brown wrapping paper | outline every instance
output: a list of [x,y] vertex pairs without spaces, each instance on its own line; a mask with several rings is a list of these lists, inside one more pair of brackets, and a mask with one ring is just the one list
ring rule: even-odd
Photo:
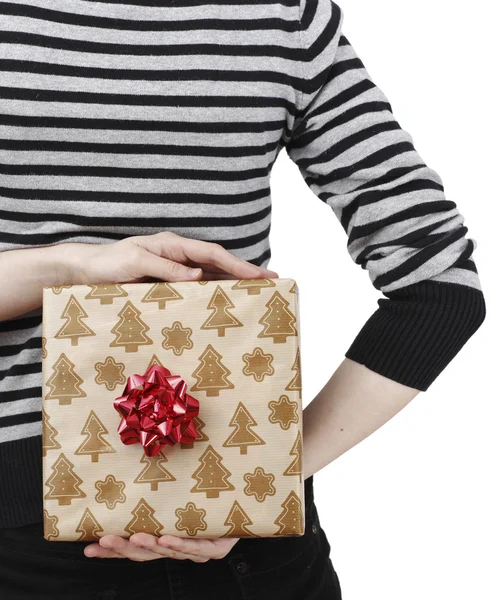
[[[304,534],[304,489],[302,471],[302,417],[298,286],[293,278],[84,285],[43,288],[42,376],[43,380],[43,491],[45,539],[55,541],[94,541],[106,533],[126,537],[141,530],[156,535],[170,534],[183,537],[251,537],[296,536]],[[165,447],[155,457],[147,457],[141,444],[124,445],[117,431],[121,418],[112,402],[123,394],[127,378],[134,374],[144,375],[150,365],[159,364],[185,380],[188,393],[199,401],[196,442]]]

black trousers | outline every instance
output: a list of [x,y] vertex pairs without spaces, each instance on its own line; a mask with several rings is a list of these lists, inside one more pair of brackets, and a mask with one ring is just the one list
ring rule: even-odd
[[43,538],[43,523],[38,523],[16,528],[0,529],[0,599],[5,600],[87,600],[95,599],[140,600],[342,600],[339,580],[329,557],[330,545],[320,524],[313,496],[312,477],[305,481],[306,507],[306,531],[304,536],[293,538],[274,538],[240,539],[225,558],[202,563],[166,558],[143,562],[121,559],[87,558],[82,551],[89,542],[62,542],[48,541]]

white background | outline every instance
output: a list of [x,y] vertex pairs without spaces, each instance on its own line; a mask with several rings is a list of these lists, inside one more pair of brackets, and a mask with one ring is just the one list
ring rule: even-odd
[[[496,38],[500,13],[492,0],[460,1],[430,0],[408,3],[397,0],[351,0],[343,3],[345,32],[375,82],[389,98],[397,121],[412,135],[418,154],[442,177],[447,198],[456,202],[471,236],[478,242],[475,258],[486,299],[487,320],[426,392],[421,392],[396,418],[315,475],[315,490],[320,519],[330,541],[332,561],[341,581],[344,600],[500,600],[500,399],[498,380],[500,369],[500,338],[499,247],[500,242],[499,143],[500,138],[498,92],[500,55]],[[284,150],[272,173],[273,210],[271,267],[282,277],[295,277],[300,289],[301,333],[304,406],[318,393],[342,360],[353,338],[377,306],[381,294],[372,286],[367,273],[352,261],[346,250],[347,236],[330,208],[313,194]]]

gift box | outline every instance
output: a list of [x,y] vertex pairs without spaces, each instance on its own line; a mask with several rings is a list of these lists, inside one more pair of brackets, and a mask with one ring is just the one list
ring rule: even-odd
[[302,468],[302,421],[299,302],[297,282],[289,277],[268,279],[133,283],[47,287],[43,289],[42,377],[44,538],[51,541],[95,541],[107,533],[127,538],[137,532],[185,537],[270,537],[299,536],[304,534],[304,486]]

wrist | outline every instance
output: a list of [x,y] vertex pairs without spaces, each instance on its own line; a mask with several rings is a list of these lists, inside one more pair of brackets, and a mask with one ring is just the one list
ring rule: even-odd
[[73,247],[73,243],[63,243],[37,249],[33,248],[33,250],[39,250],[39,255],[40,267],[43,274],[43,286],[56,286],[71,285],[77,283],[76,278],[77,268],[76,264],[77,258],[77,253]]

